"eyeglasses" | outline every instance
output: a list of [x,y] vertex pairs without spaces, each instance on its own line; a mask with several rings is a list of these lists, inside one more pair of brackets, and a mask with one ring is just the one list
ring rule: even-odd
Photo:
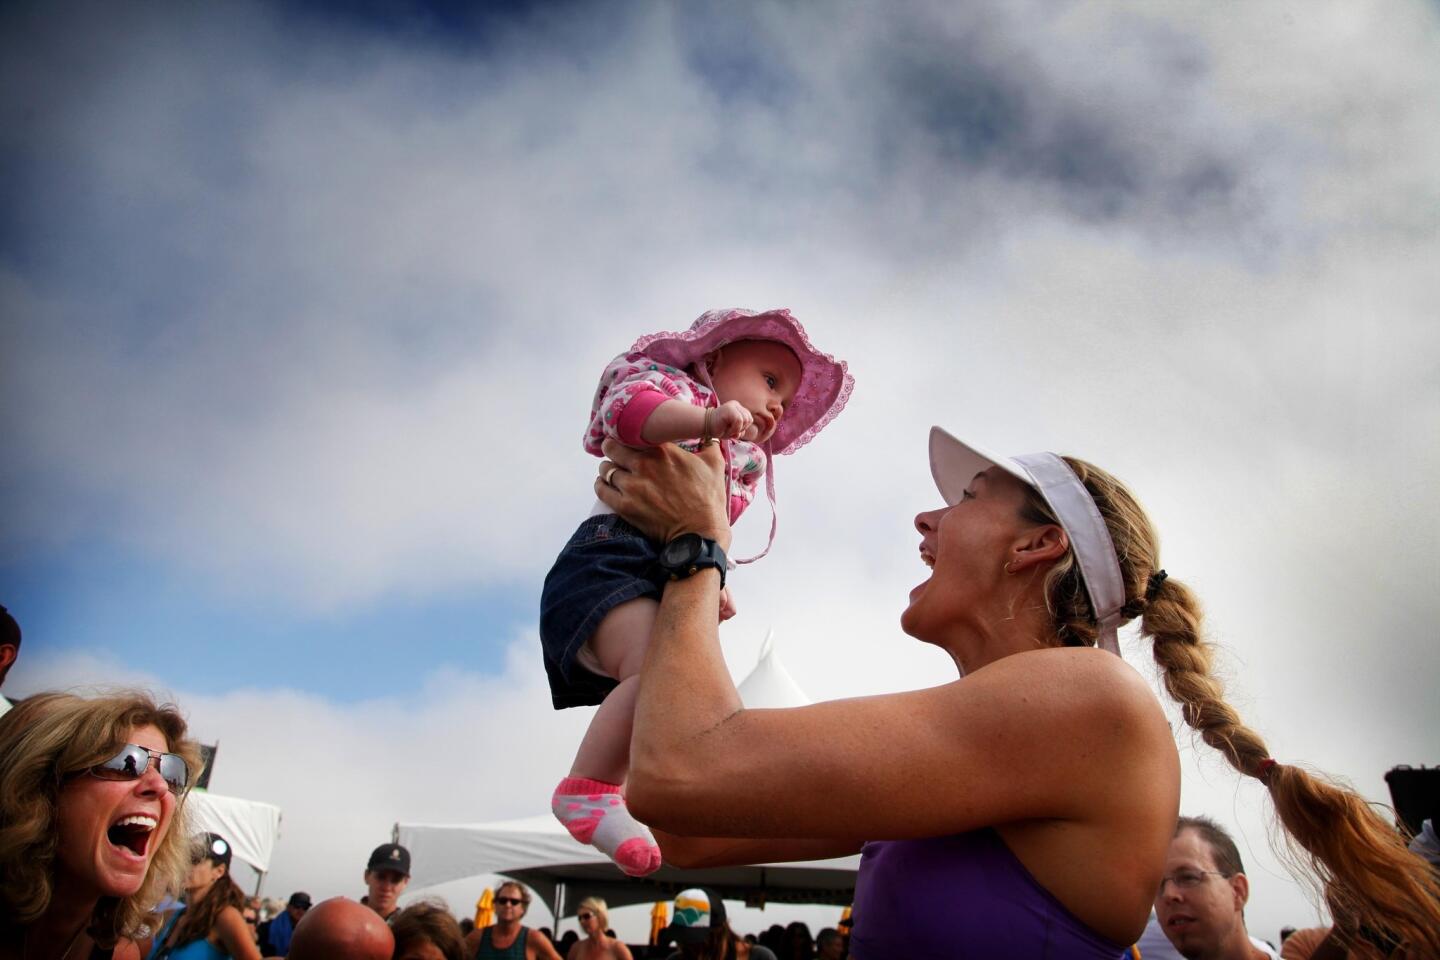
[[587,912],[577,913],[577,919],[581,921],[585,921],[593,918],[594,914]]
[[189,778],[188,766],[183,758],[175,754],[158,752],[139,745],[126,743],[115,756],[90,768],[87,772],[100,779],[116,781],[140,780],[148,771],[153,757],[158,771],[172,793],[178,796],[185,791]]
[[524,904],[524,900],[519,898],[496,896],[493,901],[497,905],[504,905],[511,906]]
[[1172,875],[1162,877],[1158,890],[1157,895],[1163,894],[1167,884],[1172,883],[1179,889],[1186,890],[1195,888],[1205,881],[1207,876],[1218,876],[1223,877],[1228,876],[1222,872],[1214,871],[1181,870]]

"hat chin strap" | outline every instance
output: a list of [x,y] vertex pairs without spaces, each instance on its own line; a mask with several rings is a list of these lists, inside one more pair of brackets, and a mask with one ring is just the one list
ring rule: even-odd
[[1117,634],[1124,597],[1123,580],[1111,536],[1097,506],[1088,491],[1063,459],[1052,453],[1045,452],[1019,456],[1012,458],[1029,474],[1036,488],[1055,514],[1068,537],[1077,561],[1098,623],[1097,646],[1120,656]]
[[[766,546],[760,553],[752,557],[734,560],[735,564],[748,564],[765,557],[773,546],[778,524],[778,512],[776,500],[774,475],[775,465],[775,456],[773,452],[771,442],[767,440],[761,448],[766,457],[766,489],[771,515],[771,522]],[[727,453],[727,469],[728,467],[728,451]]]
[[[778,525],[778,519],[774,478],[775,457],[772,448],[771,442],[767,440],[761,447],[766,456],[766,491],[771,513],[771,523],[766,545],[762,551],[754,556],[746,558],[728,560],[732,569],[737,565],[752,563],[766,556],[773,545]],[[707,364],[702,358],[694,362],[697,379],[707,387],[718,405],[718,395],[711,380]],[[722,443],[721,447],[726,467],[726,509],[728,518],[729,506],[730,449],[728,443]]]

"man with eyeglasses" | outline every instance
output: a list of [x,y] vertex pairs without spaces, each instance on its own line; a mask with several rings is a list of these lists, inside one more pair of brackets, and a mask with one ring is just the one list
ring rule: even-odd
[[1216,822],[1204,817],[1181,817],[1167,853],[1163,877],[1155,899],[1156,920],[1165,935],[1185,960],[1263,960],[1279,957],[1269,946],[1247,934],[1243,911],[1249,897],[1249,885],[1235,841]]

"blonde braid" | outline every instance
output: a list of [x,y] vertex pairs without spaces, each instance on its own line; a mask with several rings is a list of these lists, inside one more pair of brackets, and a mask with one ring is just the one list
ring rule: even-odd
[[[1180,706],[1184,721],[1241,773],[1265,782],[1297,863],[1371,940],[1404,944],[1407,957],[1440,957],[1440,884],[1426,862],[1406,849],[1403,838],[1354,791],[1293,766],[1276,764],[1259,734],[1244,725],[1235,709],[1225,701],[1223,683],[1211,672],[1215,647],[1203,639],[1201,605],[1185,584],[1158,576],[1152,588],[1151,574],[1158,569],[1158,540],[1148,518],[1128,490],[1110,475],[1082,460],[1064,458],[1094,498],[1114,542],[1126,591],[1125,617],[1141,616],[1141,632],[1153,641],[1153,655],[1168,693]],[[1096,623],[1078,567],[1068,555],[1046,575],[1047,603],[1062,643],[1090,645],[1095,643]],[[1057,522],[1037,493],[1029,496],[1021,515],[1038,522]]]

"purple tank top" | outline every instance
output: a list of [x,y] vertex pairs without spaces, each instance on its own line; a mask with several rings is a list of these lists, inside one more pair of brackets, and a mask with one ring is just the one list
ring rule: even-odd
[[987,960],[1118,960],[1127,950],[1088,928],[1033,878],[995,831],[989,828],[951,836],[913,840],[867,842],[863,847],[854,901],[851,955],[854,960],[890,960],[894,958],[983,958]]

